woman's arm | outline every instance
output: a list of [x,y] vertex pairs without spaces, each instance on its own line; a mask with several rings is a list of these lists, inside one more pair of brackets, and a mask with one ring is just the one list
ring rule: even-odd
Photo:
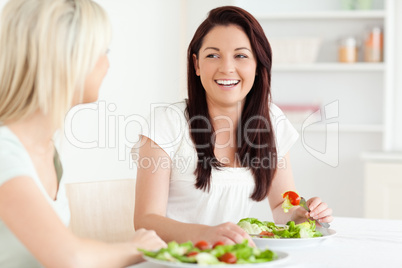
[[[137,250],[139,248],[157,249],[165,245],[153,232],[143,230],[135,235],[132,242],[115,244],[108,244],[101,242],[79,238],[73,235],[69,229],[63,224],[51,206],[40,191],[35,183],[31,178],[20,176],[12,179],[0,186],[0,218],[16,236],[28,249],[40,263],[46,267],[124,267],[142,260],[141,255]],[[51,248],[51,254],[48,253]]]
[[278,223],[285,223],[288,221],[292,220],[298,223],[310,218],[323,222],[332,222],[332,209],[328,207],[326,203],[322,202],[320,198],[314,197],[307,200],[307,205],[311,211],[309,214],[304,208],[298,207],[294,207],[290,209],[288,213],[285,213],[281,207],[284,200],[282,194],[288,191],[296,191],[290,160],[289,153],[286,154],[279,168],[278,167],[268,195],[269,202],[273,213],[274,221]]
[[[143,137],[142,146],[139,151],[139,156],[137,166],[137,174],[134,224],[136,228],[142,228],[153,229],[166,242],[174,240],[180,242],[205,240],[211,243],[221,241],[227,244],[239,243],[248,238],[252,245],[250,237],[240,227],[233,223],[224,223],[217,226],[210,226],[198,224],[193,224],[183,223],[166,217],[166,212],[169,190],[169,186],[171,167],[170,169],[171,160],[165,151],[150,139]],[[157,163],[165,163],[169,161],[169,167]],[[147,163],[147,165],[141,166],[143,163]]]

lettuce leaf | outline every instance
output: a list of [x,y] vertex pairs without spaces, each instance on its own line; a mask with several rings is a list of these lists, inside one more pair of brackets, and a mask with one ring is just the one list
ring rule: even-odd
[[203,265],[217,264],[221,263],[215,256],[209,253],[205,252],[201,252],[195,256],[195,258],[198,264]]
[[287,213],[293,206],[288,198],[285,198],[284,202],[282,203],[282,207],[285,213]]
[[[242,228],[248,233],[257,234],[261,233],[256,231],[261,230],[265,230],[262,228],[269,228],[265,231],[273,232],[275,236],[271,238],[306,238],[319,237],[323,235],[320,232],[316,230],[316,226],[315,221],[309,220],[303,223],[297,224],[293,221],[288,222],[285,227],[280,226],[276,226],[275,223],[266,221],[261,222],[254,218],[247,218],[239,221],[238,225]],[[259,229],[257,230],[256,227],[257,225]]]
[[247,233],[254,234],[259,234],[263,231],[267,231],[271,232],[272,230],[268,226],[266,223],[262,222],[255,218],[243,218],[245,219],[241,219],[238,223],[239,226],[245,230],[246,230]]

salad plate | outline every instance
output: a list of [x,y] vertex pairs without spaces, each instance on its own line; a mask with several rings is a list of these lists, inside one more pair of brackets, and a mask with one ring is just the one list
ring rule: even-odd
[[302,248],[308,246],[314,246],[322,243],[333,236],[336,235],[336,231],[332,229],[328,229],[319,227],[316,229],[323,234],[319,237],[305,238],[282,238],[278,239],[272,238],[266,238],[252,237],[252,239],[258,248],[262,249],[267,248],[274,250],[279,249],[298,248]]
[[220,264],[206,265],[201,265],[194,263],[189,263],[173,262],[161,260],[146,256],[143,256],[144,259],[151,263],[158,264],[167,267],[190,268],[200,267],[201,268],[207,268],[226,267],[249,268],[266,267],[270,267],[278,264],[283,262],[287,260],[289,256],[288,253],[277,251],[275,251],[278,257],[277,259],[267,262],[260,263],[242,264],[223,264],[225,263]]
[[261,221],[255,218],[243,218],[237,224],[248,233],[252,235],[252,239],[258,248],[263,249],[277,249],[281,250],[291,248],[301,248],[307,246],[312,246],[321,243],[336,234],[335,230],[321,227],[316,225],[315,221],[311,220],[297,224],[293,221],[290,221],[285,225],[267,221]]

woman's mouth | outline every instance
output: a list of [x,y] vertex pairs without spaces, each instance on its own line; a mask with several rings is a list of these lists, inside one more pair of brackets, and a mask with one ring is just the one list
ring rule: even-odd
[[229,80],[215,80],[216,83],[220,86],[227,87],[229,88],[237,85],[240,81],[241,80],[233,80],[227,79]]

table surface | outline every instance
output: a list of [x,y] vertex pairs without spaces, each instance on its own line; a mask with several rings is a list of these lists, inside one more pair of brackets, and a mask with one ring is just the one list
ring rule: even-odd
[[[402,268],[402,220],[365,219],[361,218],[351,218],[335,217],[330,228],[336,231],[336,235],[330,237],[317,245],[308,246],[303,248],[290,248],[282,251],[289,253],[289,257],[286,261],[271,267],[306,267],[310,268],[319,267],[366,267],[398,267]],[[148,262],[144,262],[136,265],[130,266],[130,268],[158,268],[165,267]]]

